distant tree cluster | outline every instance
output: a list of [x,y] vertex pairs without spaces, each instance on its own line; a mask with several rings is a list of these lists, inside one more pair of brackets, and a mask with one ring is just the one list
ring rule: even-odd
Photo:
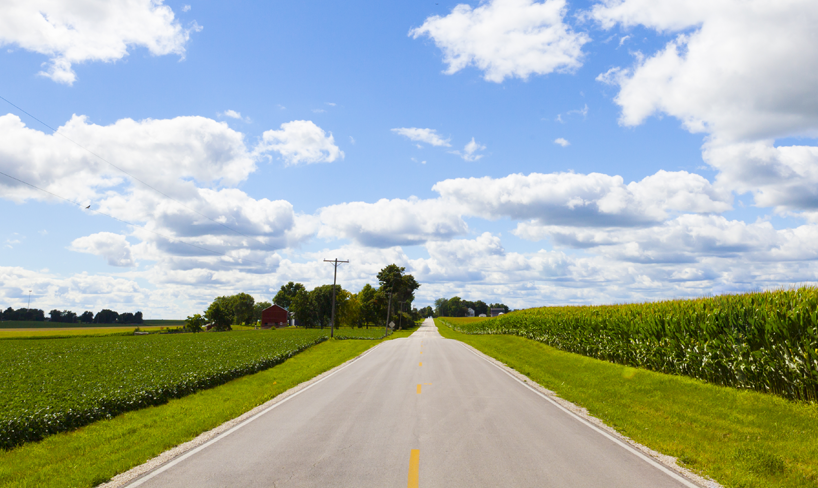
[[480,300],[474,301],[464,300],[457,296],[450,298],[438,298],[435,302],[434,314],[431,316],[440,317],[463,317],[467,316],[468,309],[471,308],[474,312],[475,317],[484,314],[489,317],[492,308],[498,308],[503,309],[503,313],[509,313],[509,307],[501,303],[487,304]]
[[[352,327],[384,326],[388,307],[390,311],[389,322],[394,322],[397,327],[408,326],[421,317],[417,309],[412,308],[414,293],[420,286],[411,274],[405,274],[405,268],[392,264],[378,272],[378,287],[367,284],[357,293],[351,293],[336,284],[336,325]],[[329,327],[331,322],[333,285],[321,285],[309,291],[303,284],[290,281],[281,287],[273,299],[273,303],[293,313],[298,325],[310,328]],[[203,314],[197,314],[187,317],[185,329],[191,331],[200,331],[207,325],[216,330],[231,330],[233,325],[257,323],[261,318],[262,311],[273,304],[265,301],[256,303],[253,297],[245,292],[234,295],[217,297]],[[391,308],[389,301],[390,292],[392,297]]]
[[[378,274],[378,287],[367,284],[357,293],[351,293],[336,284],[336,322],[337,326],[355,327],[384,326],[385,321],[394,322],[397,327],[409,326],[421,316],[413,306],[414,293],[420,286],[412,275],[405,273],[405,268],[392,264],[382,269]],[[307,327],[326,327],[330,325],[332,309],[332,285],[320,285],[309,292],[302,283],[289,282],[281,287],[274,299],[274,303],[292,312],[300,325]],[[390,292],[392,297],[391,306],[389,302]],[[390,318],[386,316],[389,308]]]
[[74,312],[67,310],[62,311],[55,309],[49,312],[49,316],[47,320],[43,310],[22,308],[15,310],[10,307],[3,311],[0,315],[3,321],[48,321],[56,323],[84,323],[88,324],[92,323],[101,324],[143,324],[143,317],[141,312],[120,314],[114,311],[105,308],[96,314],[90,311],[86,311],[79,315]]

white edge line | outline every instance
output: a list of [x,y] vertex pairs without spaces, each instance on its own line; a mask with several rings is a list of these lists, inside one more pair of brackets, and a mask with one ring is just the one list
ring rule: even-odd
[[277,403],[258,413],[201,445],[170,461],[125,486],[127,488],[139,486],[184,460],[188,458],[232,433],[240,429],[272,410],[327,379],[350,366],[379,346],[378,344],[331,373]]
[[484,357],[476,353],[471,347],[460,341],[457,341],[473,354],[499,369],[522,385],[546,400],[561,410],[615,443],[686,486],[690,488],[702,488],[698,485],[693,483],[679,474],[617,438],[606,432],[580,416],[566,408],[525,382],[498,365]]

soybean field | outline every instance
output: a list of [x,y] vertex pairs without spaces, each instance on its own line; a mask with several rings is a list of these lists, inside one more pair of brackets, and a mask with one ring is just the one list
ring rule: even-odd
[[797,289],[761,292],[696,299],[625,305],[549,307],[524,310],[484,320],[441,319],[456,331],[472,334],[514,334],[539,341],[559,349],[613,362],[673,374],[690,376],[716,384],[773,393],[791,399],[818,401],[818,289],[810,286]]
[[38,440],[48,435],[72,429],[124,412],[162,403],[278,364],[302,350],[327,339],[329,330],[234,331],[229,333],[173,334],[122,337],[118,336],[28,340],[0,340],[0,399],[0,448],[7,449],[26,442]]

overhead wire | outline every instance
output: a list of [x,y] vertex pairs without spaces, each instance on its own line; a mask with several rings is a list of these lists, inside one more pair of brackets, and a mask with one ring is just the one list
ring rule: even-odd
[[[4,172],[0,171],[0,175],[4,176],[35,189],[70,203],[84,210],[88,210],[93,213],[102,215],[134,227],[140,227],[139,225],[119,218],[104,212],[97,210],[91,210],[83,207],[83,204],[57,194],[53,192],[39,187],[14,176],[8,174]],[[226,253],[205,248],[185,241],[175,237],[165,235],[147,228],[141,227],[144,230],[164,238],[173,243],[179,243],[207,252],[220,256],[235,259],[230,257]],[[268,263],[242,258],[242,261],[268,266]]]

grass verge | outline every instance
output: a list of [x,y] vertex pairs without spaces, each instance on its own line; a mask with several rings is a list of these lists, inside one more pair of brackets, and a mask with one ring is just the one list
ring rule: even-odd
[[699,380],[627,367],[562,351],[529,339],[507,335],[470,335],[457,332],[435,320],[442,336],[464,342],[510,366],[561,397],[585,408],[593,415],[626,436],[652,449],[678,458],[680,464],[727,487],[818,487],[818,405],[789,401],[773,395],[712,385]]
[[163,405],[126,413],[109,420],[100,421],[77,430],[52,436],[40,442],[28,444],[9,451],[0,451],[0,487],[84,487],[97,485],[116,475],[144,462],[166,450],[189,440],[267,401],[281,393],[350,359],[380,342],[344,340],[323,342],[270,369],[231,381],[223,385],[171,401]]

